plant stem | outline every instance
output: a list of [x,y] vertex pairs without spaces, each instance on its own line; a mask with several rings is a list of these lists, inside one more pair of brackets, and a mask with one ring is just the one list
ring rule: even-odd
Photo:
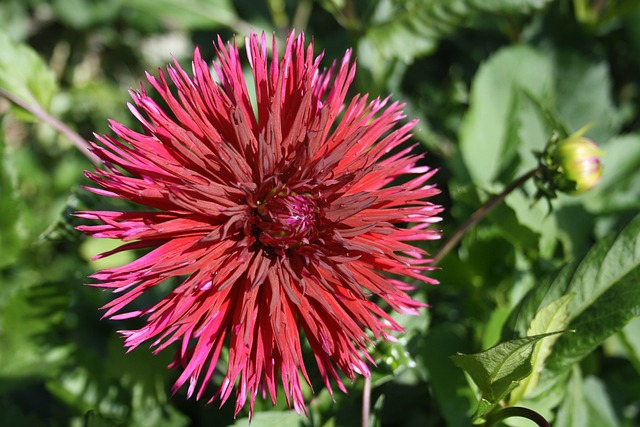
[[313,5],[312,0],[300,0],[297,5],[292,22],[292,27],[298,31],[305,31],[312,11]]
[[434,257],[433,262],[434,265],[439,263],[457,244],[471,227],[486,216],[502,201],[514,190],[522,185],[529,179],[542,171],[543,167],[538,167],[524,174],[515,180],[500,193],[492,198],[472,214],[451,236],[440,249]]
[[526,418],[534,422],[540,427],[551,427],[548,421],[538,413],[530,409],[522,407],[507,407],[489,415],[485,424],[485,427],[491,427],[495,425],[501,420],[512,417],[519,417]]
[[371,374],[365,377],[364,382],[362,402],[362,410],[361,427],[369,427],[370,408],[371,390]]
[[288,31],[289,25],[289,18],[286,12],[285,7],[284,0],[268,0],[267,5],[272,19],[277,29],[279,34],[286,35]]
[[4,97],[11,102],[29,112],[52,127],[65,136],[93,163],[98,166],[102,164],[99,158],[90,151],[87,141],[77,133],[62,122],[51,116],[38,104],[30,104],[20,99],[3,89],[0,89],[0,97]]

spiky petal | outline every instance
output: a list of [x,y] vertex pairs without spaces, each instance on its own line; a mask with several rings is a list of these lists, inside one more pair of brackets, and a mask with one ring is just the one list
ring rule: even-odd
[[[203,396],[215,369],[223,368],[224,380],[213,397],[224,403],[236,388],[236,414],[248,401],[251,413],[258,391],[275,402],[281,385],[288,404],[298,411],[305,410],[300,377],[310,383],[302,354],[301,335],[306,336],[325,384],[331,390],[332,379],[344,391],[338,370],[353,380],[357,374],[369,375],[367,330],[378,340],[402,329],[374,300],[401,312],[413,314],[423,305],[409,298],[403,277],[435,283],[424,273],[430,269],[428,255],[412,243],[440,237],[428,226],[437,221],[440,208],[425,200],[439,191],[427,182],[435,171],[416,164],[420,156],[411,155],[411,147],[403,147],[415,122],[398,125],[403,116],[401,103],[358,95],[346,102],[347,91],[356,73],[350,52],[328,69],[320,70],[321,55],[315,58],[312,43],[305,47],[303,34],[288,36],[283,56],[279,58],[274,36],[269,57],[266,37],[253,34],[245,40],[256,93],[253,107],[237,47],[216,40],[215,78],[196,48],[191,76],[176,63],[155,76],[147,75],[150,85],[163,101],[160,105],[143,88],[131,92],[134,104],[128,106],[143,128],[142,134],[113,121],[109,124],[116,136],[98,135],[92,149],[104,161],[105,169],[86,173],[100,188],[89,188],[97,194],[125,199],[148,208],[139,212],[87,211],[76,215],[101,223],[77,228],[98,238],[120,239],[126,243],[114,252],[147,247],[148,253],[129,264],[96,272],[96,286],[112,290],[117,296],[103,308],[110,319],[143,318],[147,322],[141,329],[121,331],[130,350],[149,340],[156,353],[173,343],[178,343],[173,366],[182,368],[175,390],[188,383],[188,395]],[[137,298],[171,277],[177,281],[171,292],[150,307],[134,309]],[[219,366],[222,347],[228,346],[227,366]]]

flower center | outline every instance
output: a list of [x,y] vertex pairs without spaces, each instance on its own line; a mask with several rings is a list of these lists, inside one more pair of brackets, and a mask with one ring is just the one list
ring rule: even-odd
[[258,218],[256,223],[259,230],[259,239],[264,245],[274,248],[279,253],[291,247],[297,247],[308,243],[316,234],[319,208],[313,195],[281,192],[272,196],[264,203],[259,205],[257,210]]

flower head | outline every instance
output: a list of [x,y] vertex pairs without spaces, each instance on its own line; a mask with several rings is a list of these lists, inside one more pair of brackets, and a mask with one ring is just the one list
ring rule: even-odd
[[[440,208],[425,200],[439,191],[427,182],[435,171],[415,164],[420,157],[411,154],[411,147],[402,147],[415,123],[397,125],[403,117],[401,104],[359,95],[346,102],[347,91],[356,71],[349,50],[340,62],[323,71],[310,43],[306,48],[303,35],[287,37],[284,55],[279,59],[274,36],[270,59],[266,38],[252,34],[245,42],[255,90],[255,108],[252,103],[237,47],[216,41],[215,79],[196,48],[191,76],[176,63],[164,72],[146,77],[163,102],[158,104],[143,88],[132,93],[131,111],[144,130],[140,133],[115,122],[109,123],[116,136],[100,135],[92,147],[106,167],[86,174],[101,187],[89,189],[97,194],[129,200],[146,208],[130,212],[86,211],[76,215],[101,223],[77,227],[82,231],[98,238],[120,239],[126,243],[113,252],[147,248],[150,252],[129,264],[100,271],[93,276],[99,287],[112,290],[117,296],[103,308],[110,319],[142,318],[147,323],[140,329],[123,331],[126,347],[133,348],[148,341],[157,353],[174,342],[178,344],[173,366],[183,368],[174,389],[188,383],[188,396],[202,397],[217,367],[226,375],[212,398],[225,402],[236,388],[236,414],[248,400],[251,412],[258,391],[275,402],[280,385],[289,405],[304,411],[301,379],[310,382],[302,355],[301,335],[306,336],[324,383],[331,390],[331,379],[344,391],[337,368],[349,378],[369,374],[367,347],[373,339],[388,339],[401,328],[377,302],[411,315],[422,306],[405,293],[412,288],[400,279],[409,278],[435,283],[424,274],[430,269],[428,255],[411,242],[440,237],[428,226],[437,221]],[[176,285],[156,304],[141,309],[137,297],[172,277]],[[228,359],[220,357],[223,347],[228,346]]]

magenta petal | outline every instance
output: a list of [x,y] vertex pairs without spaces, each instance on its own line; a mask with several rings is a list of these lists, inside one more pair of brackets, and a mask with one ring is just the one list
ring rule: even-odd
[[[99,238],[119,239],[127,243],[98,257],[134,249],[147,249],[149,253],[126,265],[96,272],[94,286],[112,290],[115,298],[105,306],[105,317],[118,320],[140,317],[147,322],[138,330],[121,331],[129,350],[148,341],[156,353],[175,343],[176,353],[172,366],[181,370],[173,392],[187,384],[187,394],[199,399],[205,394],[215,370],[221,368],[225,378],[209,398],[223,403],[234,395],[236,414],[247,404],[251,414],[258,393],[275,404],[280,387],[290,408],[306,413],[302,382],[310,383],[302,353],[302,337],[308,341],[324,384],[332,393],[332,383],[345,392],[341,371],[349,380],[369,373],[369,331],[375,339],[394,340],[392,333],[403,330],[371,297],[402,313],[415,314],[424,306],[407,295],[412,288],[404,279],[433,283],[429,255],[414,242],[439,238],[439,232],[431,228],[442,209],[426,200],[439,192],[429,181],[435,171],[415,164],[420,158],[405,144],[416,121],[401,124],[403,105],[388,99],[371,99],[365,94],[346,99],[356,71],[350,52],[328,69],[319,69],[322,55],[314,56],[312,42],[305,47],[304,35],[289,34],[280,58],[274,37],[270,44],[264,34],[247,37],[247,57],[253,72],[253,82],[246,82],[238,47],[216,40],[215,78],[196,48],[190,75],[175,62],[157,76],[146,75],[154,92],[164,101],[160,104],[142,88],[131,92],[133,103],[128,107],[145,132],[140,133],[114,121],[109,124],[115,136],[97,135],[93,151],[105,162],[105,168],[86,173],[98,186],[89,190],[99,195],[125,199],[143,206],[145,210],[78,212],[76,216],[98,223],[77,227],[80,231]],[[175,285],[162,299],[143,309],[129,307],[134,300],[170,278]],[[251,106],[248,83],[255,85],[256,109]],[[223,347],[229,346],[226,367],[219,366]]]

